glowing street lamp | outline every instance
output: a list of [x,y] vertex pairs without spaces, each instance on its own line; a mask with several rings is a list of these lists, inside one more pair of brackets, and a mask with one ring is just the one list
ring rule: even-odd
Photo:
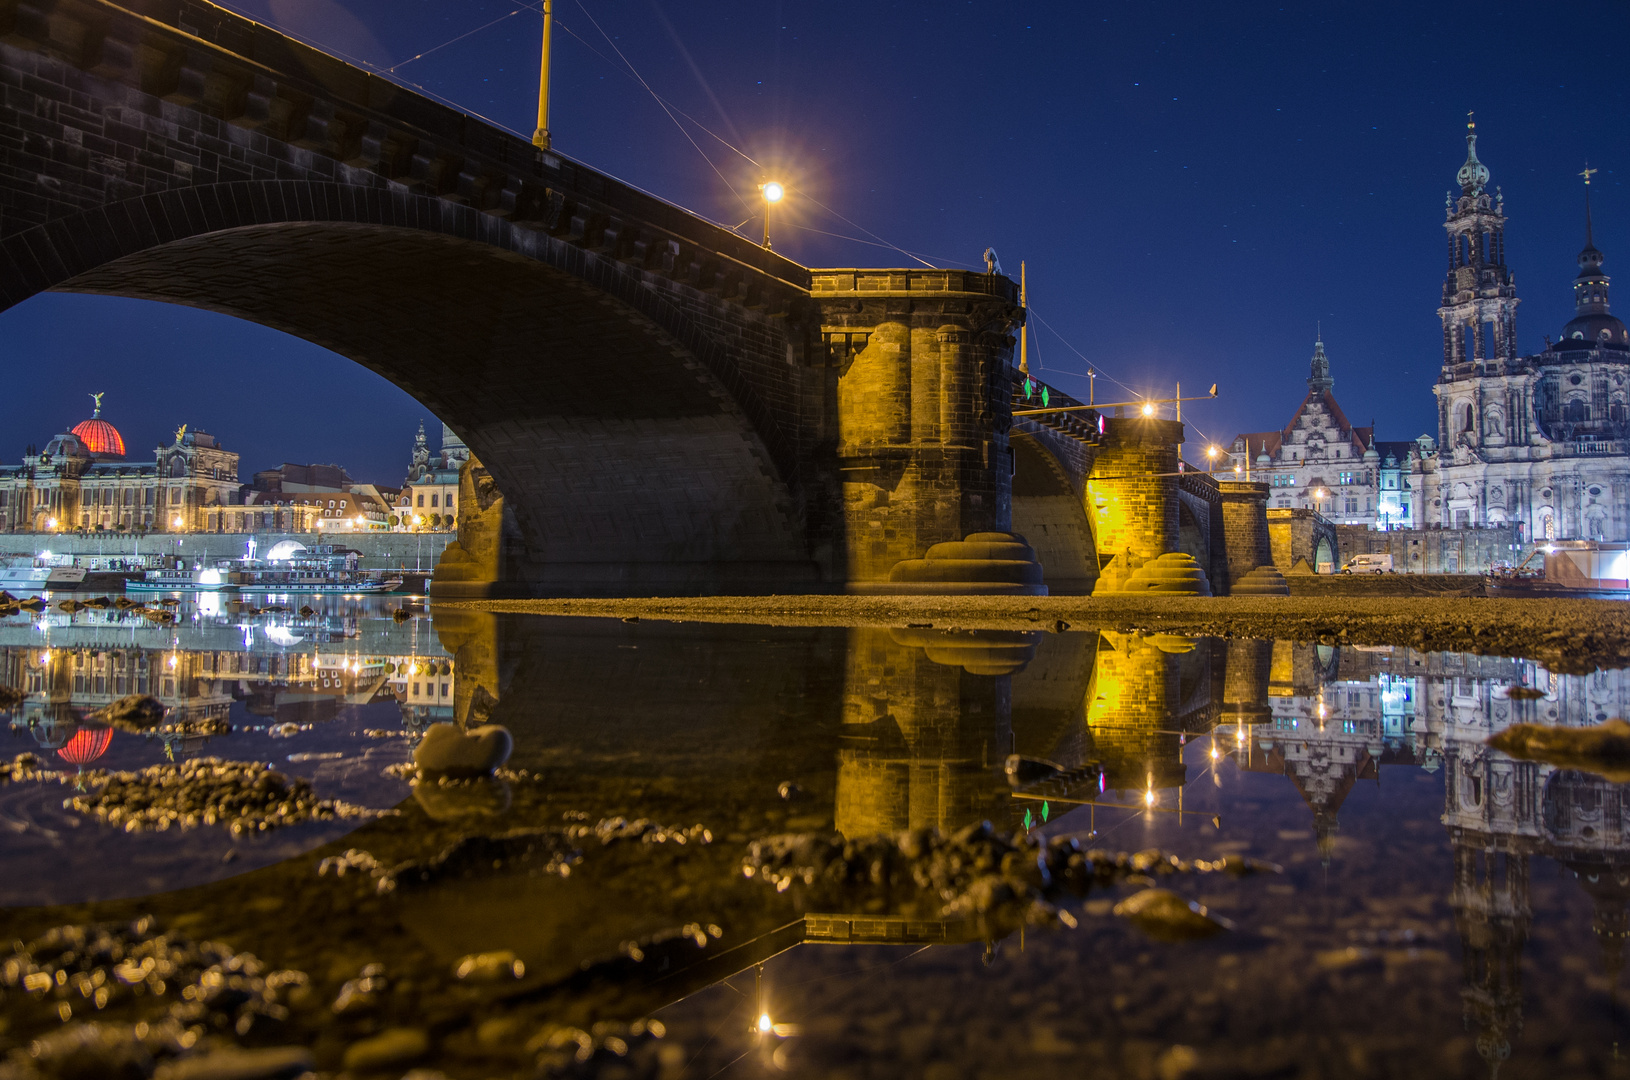
[[771,248],[770,233],[770,212],[772,205],[782,200],[785,194],[784,185],[774,181],[769,181],[759,187],[765,201],[764,218],[763,245],[766,249]]
[[1145,403],[1142,407],[1142,415],[1145,417],[1152,417],[1154,414],[1154,407],[1153,403]]

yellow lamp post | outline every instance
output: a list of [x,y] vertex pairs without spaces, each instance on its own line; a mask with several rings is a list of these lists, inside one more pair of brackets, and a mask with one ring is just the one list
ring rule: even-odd
[[770,225],[771,207],[783,199],[785,192],[783,185],[774,181],[768,181],[759,187],[765,201],[764,215],[763,246],[767,249],[771,247],[770,232]]
[[549,98],[553,15],[552,10],[552,0],[543,0],[543,27],[537,117],[537,125],[532,141],[538,149],[546,151],[551,148],[551,137],[549,129]]

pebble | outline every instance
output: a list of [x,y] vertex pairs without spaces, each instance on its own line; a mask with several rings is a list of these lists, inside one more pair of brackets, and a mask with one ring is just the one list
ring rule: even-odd
[[343,1065],[347,1071],[364,1072],[408,1065],[425,1055],[429,1049],[428,1035],[422,1030],[417,1028],[391,1028],[375,1036],[352,1043],[344,1052]]
[[118,699],[88,715],[89,719],[111,725],[121,730],[132,731],[146,731],[158,725],[163,719],[168,709],[157,699],[148,695],[129,695]]
[[1577,728],[1521,723],[1511,725],[1487,740],[1488,745],[1518,758],[1541,761],[1567,768],[1584,770],[1598,774],[1615,783],[1630,783],[1630,723],[1615,717],[1593,727]]
[[425,772],[455,776],[476,776],[489,775],[509,758],[513,748],[513,741],[508,729],[498,725],[482,725],[463,732],[450,722],[432,724],[414,752],[414,763]]
[[466,955],[457,962],[454,969],[455,977],[461,980],[476,983],[485,983],[524,978],[525,966],[510,949]]
[[1134,894],[1114,907],[1113,914],[1126,919],[1147,936],[1159,941],[1175,943],[1208,938],[1230,927],[1197,902],[1189,901],[1168,889],[1149,888]]

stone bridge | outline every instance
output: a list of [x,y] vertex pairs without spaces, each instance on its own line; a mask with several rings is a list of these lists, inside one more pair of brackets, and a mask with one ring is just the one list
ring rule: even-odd
[[[888,590],[904,578],[955,589],[958,574],[984,579],[983,591],[1090,591],[1106,551],[1149,556],[1177,549],[1178,493],[1167,477],[1088,484],[1095,458],[1107,455],[1121,474],[1175,464],[1181,425],[1080,416],[1019,424],[1010,443],[1013,336],[1025,317],[1013,282],[999,275],[947,270],[809,270],[667,202],[200,0],[0,0],[0,311],[47,290],[140,297],[231,314],[307,339],[372,369],[422,402],[466,440],[483,467],[467,475],[459,542],[437,568],[435,591],[447,595]],[[1042,567],[1040,576],[990,567],[1024,549],[995,535],[1013,530],[1031,535]]]

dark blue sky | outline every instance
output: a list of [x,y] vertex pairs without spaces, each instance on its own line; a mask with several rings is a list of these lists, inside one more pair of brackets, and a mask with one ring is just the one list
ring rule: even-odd
[[[1220,383],[1222,399],[1186,410],[1205,438],[1282,425],[1301,398],[1316,324],[1322,323],[1340,401],[1355,424],[1376,419],[1382,439],[1435,431],[1431,386],[1442,352],[1436,309],[1444,270],[1443,199],[1464,156],[1465,111],[1476,109],[1480,155],[1507,196],[1509,259],[1518,279],[1520,348],[1533,352],[1571,316],[1570,283],[1583,239],[1581,167],[1595,165],[1596,236],[1611,272],[1630,274],[1630,108],[1617,50],[1630,30],[1630,7],[1619,0],[1504,4],[994,3],[752,0],[557,0],[554,140],[561,151],[728,225],[749,216],[728,185],[751,201],[760,170],[694,125],[685,125],[711,164],[618,61],[595,20],[655,91],[794,186],[775,245],[806,265],[910,265],[905,254],[829,236],[879,237],[936,263],[974,265],[990,244],[1013,276],[1028,261],[1040,367],[1059,387],[1084,394],[1088,361],[1137,392]],[[141,453],[182,421],[206,428],[243,453],[245,473],[288,459],[342,462],[360,479],[399,481],[421,407],[371,374],[303,342],[224,317],[135,301],[45,295],[0,315],[0,345],[12,401],[0,461],[89,413],[86,391],[109,390],[107,414]],[[539,17],[530,9],[479,30],[520,5],[482,0],[234,0],[229,6],[345,55],[387,67],[469,31],[477,32],[398,69],[398,74],[471,111],[529,135],[533,122]],[[1123,392],[1101,379],[1099,399]]]

